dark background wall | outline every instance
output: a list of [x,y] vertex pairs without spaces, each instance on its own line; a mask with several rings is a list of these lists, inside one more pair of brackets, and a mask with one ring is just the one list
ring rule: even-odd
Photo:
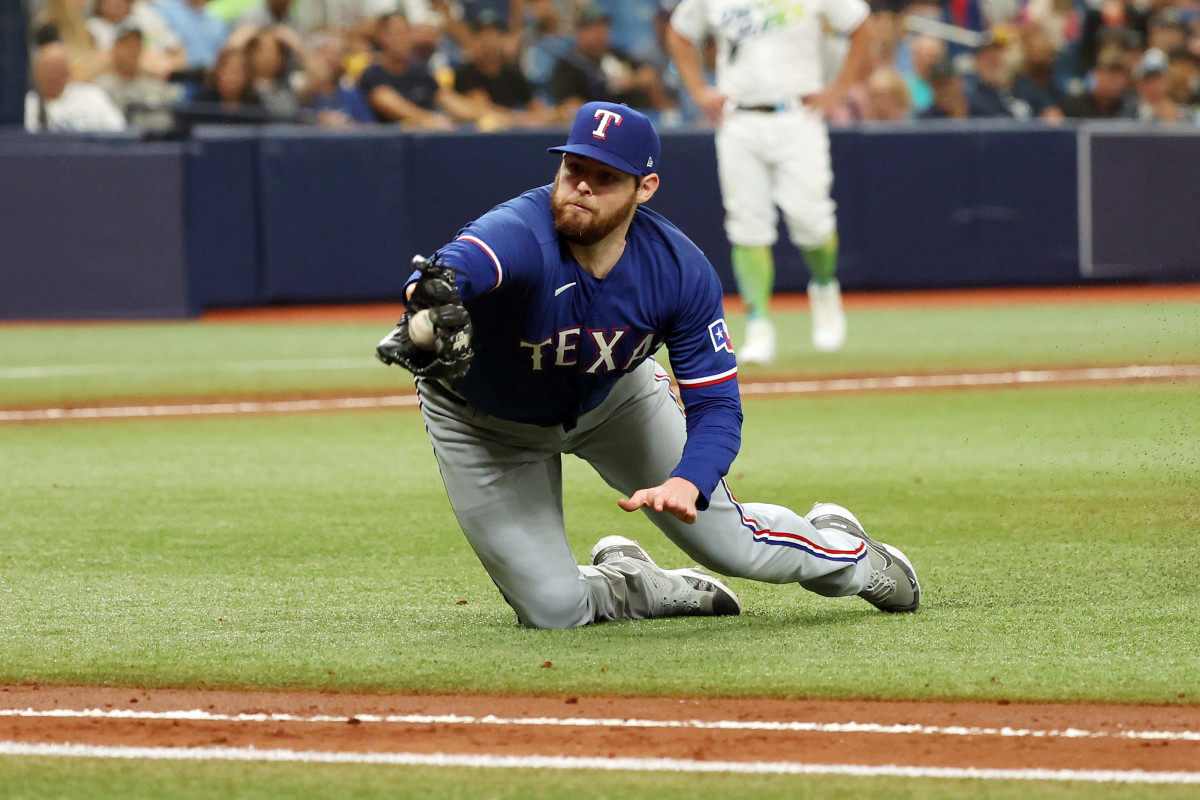
[[29,27],[25,0],[3,0],[0,4],[0,126],[21,124],[23,120],[23,100],[28,84],[28,62],[27,39]]
[[0,318],[182,317],[196,310],[190,300],[184,244],[184,145],[159,144],[130,147],[125,143],[71,142],[68,148],[32,137],[21,141],[0,141]]
[[[175,144],[0,134],[0,316],[11,318],[173,316],[215,306],[397,300],[413,253],[430,253],[490,206],[551,179],[557,162],[545,149],[562,141],[563,131],[486,134],[404,134],[388,127],[337,134],[309,128],[200,129],[191,141]],[[839,275],[845,289],[1071,284],[1095,279],[1200,280],[1200,180],[1200,130],[1187,135],[1142,129],[1137,137],[1096,127],[948,123],[834,131],[832,143],[842,251]],[[729,292],[735,290],[724,232],[712,132],[668,131],[663,134],[662,187],[651,204],[691,236],[710,258]],[[800,291],[808,279],[799,254],[781,231],[777,252],[779,290]],[[1081,255],[1103,257],[1102,269],[1081,270]]]

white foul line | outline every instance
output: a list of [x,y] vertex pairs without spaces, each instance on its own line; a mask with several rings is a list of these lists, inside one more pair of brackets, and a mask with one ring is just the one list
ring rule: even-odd
[[632,718],[542,717],[509,717],[448,714],[430,715],[425,714],[297,715],[282,713],[255,713],[223,714],[197,710],[151,711],[127,709],[55,709],[39,710],[28,709],[0,709],[0,717],[156,720],[181,721],[337,723],[342,724],[356,721],[361,723],[572,727],[701,729],[843,733],[863,733],[946,736],[989,736],[1023,738],[1066,738],[1070,739],[1101,738],[1152,740],[1200,741],[1200,731],[1122,731],[1115,733],[1070,728],[1049,730],[1006,727],[939,726],[913,724],[847,723],[824,723],[800,721],[686,720],[661,720]]
[[142,406],[55,408],[0,411],[0,422],[23,422],[72,420],[238,415],[251,414],[286,413],[412,407],[419,405],[415,395],[377,396],[281,401],[248,401],[213,403],[165,404]]
[[1200,365],[1131,365],[1122,367],[1088,368],[1049,370],[1019,370],[989,373],[973,373],[903,376],[889,376],[783,382],[759,382],[740,386],[742,394],[792,394],[851,391],[942,388],[1113,381],[1128,381],[1200,378]]
[[1101,783],[1153,784],[1200,784],[1200,773],[1102,770],[1000,769],[900,766],[896,765],[870,766],[846,764],[812,764],[792,762],[755,762],[701,761],[681,759],[577,757],[559,756],[510,756],[483,754],[366,753],[220,747],[137,747],[64,744],[30,744],[0,741],[0,755],[172,760],[189,761],[239,761],[372,764],[408,766],[712,773],[811,775],[838,775],[856,777],[880,777],[1003,780],[1074,781]]
[[[742,395],[808,394],[832,392],[898,390],[1117,381],[1169,380],[1200,380],[1200,365],[1132,365],[1122,367],[1045,370],[1021,370],[991,373],[969,373],[930,375],[906,375],[777,382],[754,382],[740,384]],[[167,404],[132,406],[0,410],[0,422],[20,422],[285,413],[411,407],[417,407],[417,398],[411,394],[283,401],[254,401],[210,403]]]

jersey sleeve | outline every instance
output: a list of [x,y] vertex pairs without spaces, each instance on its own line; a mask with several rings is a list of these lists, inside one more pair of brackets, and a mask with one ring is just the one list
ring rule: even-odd
[[[535,234],[518,216],[506,209],[500,208],[492,211],[464,227],[453,240],[439,249],[436,254],[456,272],[456,285],[464,302],[489,292],[526,283],[531,274],[539,274],[543,259]],[[407,283],[414,281],[418,275],[415,271]]]
[[822,0],[821,10],[826,21],[837,33],[848,34],[854,31],[866,20],[870,13],[870,8],[865,0]]
[[705,4],[702,0],[682,0],[675,8],[670,18],[670,25],[681,35],[693,43],[699,45],[703,40],[708,28]]
[[737,379],[737,364],[723,314],[721,285],[715,272],[705,259],[705,273],[694,291],[680,292],[681,298],[673,328],[666,339],[672,366],[686,412],[687,439],[681,459],[671,476],[686,478],[700,490],[698,509],[707,508],[712,491],[727,473],[740,447],[742,416]]

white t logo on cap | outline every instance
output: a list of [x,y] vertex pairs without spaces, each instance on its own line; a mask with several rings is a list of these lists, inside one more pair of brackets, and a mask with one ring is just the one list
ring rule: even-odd
[[614,122],[619,127],[622,122],[622,116],[615,112],[605,109],[597,109],[593,117],[601,120],[597,127],[592,133],[593,137],[601,139],[606,139],[606,130],[610,123]]

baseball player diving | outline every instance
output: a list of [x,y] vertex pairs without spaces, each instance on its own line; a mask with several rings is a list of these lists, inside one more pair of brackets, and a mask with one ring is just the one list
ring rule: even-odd
[[[725,227],[740,293],[747,306],[747,324],[739,353],[743,363],[770,363],[775,359],[776,335],[768,314],[775,272],[772,248],[777,239],[778,207],[783,213],[791,241],[802,252],[811,277],[807,287],[812,317],[812,344],[818,352],[840,350],[847,334],[839,283],[836,278],[838,245],[834,203],[830,195],[833,177],[825,115],[839,103],[861,69],[872,43],[869,8],[863,0],[681,0],[672,12],[666,40],[668,50],[690,95],[711,121],[720,123],[716,137],[718,174],[725,214]],[[823,39],[827,29],[849,36],[849,48],[839,73],[826,87],[823,77]],[[707,85],[700,63],[699,50],[708,35],[715,37],[717,48],[716,86]]]
[[[659,187],[660,139],[646,116],[623,105],[593,101],[578,110],[567,144],[549,150],[562,155],[553,182],[501,204],[466,226],[429,259],[415,258],[405,315],[377,349],[380,359],[414,372],[422,412],[452,508],[471,546],[523,626],[557,629],[611,620],[693,615],[737,615],[742,605],[730,587],[700,568],[662,570],[634,540],[619,534],[604,537],[593,547],[590,565],[577,565],[564,531],[561,456],[569,453],[587,461],[621,497],[616,503],[628,513],[639,509],[693,560],[717,573],[773,583],[794,583],[825,596],[859,595],[884,611],[915,611],[921,592],[912,565],[898,549],[872,540],[852,513],[838,505],[818,502],[805,517],[780,505],[740,502],[723,479],[739,449],[742,418],[735,355],[726,329],[719,278],[701,251],[667,219],[644,207]],[[669,351],[683,409],[653,356],[664,344]]]

